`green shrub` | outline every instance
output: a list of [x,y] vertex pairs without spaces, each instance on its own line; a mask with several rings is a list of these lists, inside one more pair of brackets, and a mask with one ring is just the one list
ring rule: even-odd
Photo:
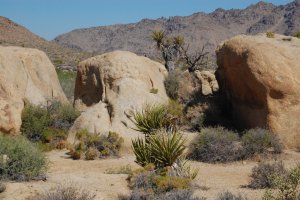
[[151,163],[152,163],[158,168],[170,167],[182,156],[185,149],[184,142],[185,142],[182,138],[182,134],[178,133],[167,134],[168,133],[163,133],[158,133],[154,135],[150,136],[146,142],[139,138],[132,141],[132,145],[133,151],[136,157],[136,163],[143,167]]
[[275,190],[267,190],[263,198],[265,200],[299,200],[300,194],[300,166],[297,166],[286,173],[280,174],[274,174],[272,177],[272,185]]
[[292,41],[292,38],[282,38],[283,41],[290,41],[288,42]]
[[100,153],[97,148],[91,147],[90,148],[89,147],[85,153],[85,159],[88,160],[96,160],[94,159],[99,158],[100,154]]
[[177,98],[178,100],[179,80],[179,72],[175,71],[170,71],[172,72],[169,72],[168,76],[165,80],[164,83],[167,95],[172,99],[176,100]]
[[43,194],[38,194],[36,198],[38,200],[91,200],[95,199],[95,195],[92,194],[87,191],[77,187],[68,185],[66,186],[60,185]]
[[47,108],[51,121],[51,126],[56,128],[63,129],[69,129],[80,114],[80,112],[74,109],[72,105],[70,104],[61,104],[60,102],[56,101],[52,101]]
[[23,135],[33,142],[41,142],[47,144],[47,145],[38,144],[44,150],[51,150],[53,146],[56,147],[58,143],[62,140],[66,140],[67,136],[67,131],[72,125],[79,114],[71,105],[67,104],[61,104],[56,101],[52,101],[47,107],[39,106],[32,105],[27,103],[24,108],[22,112],[22,122],[21,131]]
[[256,154],[268,153],[270,148],[271,149],[273,150],[271,151],[278,154],[282,152],[283,146],[276,135],[273,134],[269,131],[264,129],[258,128],[254,129],[251,129],[245,132],[242,137],[242,143],[244,147],[245,151],[246,157],[251,157]]
[[189,153],[189,157],[195,160],[206,162],[228,162],[251,158],[255,155],[259,154],[276,153],[278,154],[282,152],[283,147],[279,140],[275,135],[264,129],[256,128],[258,129],[251,129],[245,132],[241,139],[237,133],[225,129],[221,127],[215,128],[208,128],[202,129],[200,134],[196,138]]
[[151,88],[150,91],[150,93],[155,94],[159,93],[158,92],[158,89],[156,88]]
[[54,150],[56,148],[55,144],[49,143],[44,143],[40,141],[39,141],[35,143],[38,149],[43,152],[48,152]]
[[130,165],[125,165],[127,166],[121,166],[120,168],[114,169],[110,169],[106,170],[106,174],[125,174],[132,175],[133,173],[132,169]]
[[76,151],[72,151],[71,154],[70,153],[72,159],[77,160],[81,159],[82,155],[82,151],[80,150],[74,150]]
[[170,176],[153,176],[152,179],[152,181],[156,188],[161,191],[164,192],[170,191],[176,189],[188,189],[190,186],[191,180],[187,178],[182,177]]
[[298,33],[295,33],[294,37],[296,37],[300,39],[300,31],[296,32]]
[[228,191],[222,193],[220,193],[217,199],[218,200],[247,200],[247,197],[239,193],[238,195],[235,195]]
[[275,33],[273,32],[266,32],[266,36],[269,38],[275,38]]
[[59,65],[63,64],[63,61],[59,59],[56,59],[53,61],[54,65]]
[[20,137],[15,137],[1,136],[0,134],[0,180],[6,179],[20,181],[27,181],[38,176],[43,174],[45,172],[47,165],[47,161],[45,157],[36,147],[23,137],[19,136]]
[[40,140],[44,131],[50,126],[51,122],[50,116],[48,112],[45,108],[39,106],[35,106],[30,104],[26,104],[22,112],[22,123],[21,130],[22,134],[32,141],[36,141]]
[[[96,149],[99,153],[99,156],[97,157],[119,156],[119,151],[120,153],[121,146],[124,141],[122,137],[121,137],[115,132],[109,132],[107,136],[99,134],[92,134],[87,131],[87,130],[84,129],[78,132],[77,131],[76,138],[80,141],[75,146],[75,147],[71,153],[71,157],[73,158],[80,159],[82,153],[86,153],[89,149],[93,148],[93,153],[94,155]],[[88,153],[88,157],[91,152],[90,152]]]
[[272,183],[273,182],[272,177],[277,174],[286,174],[287,171],[286,170],[282,162],[276,162],[272,164],[266,163],[260,163],[252,169],[252,173],[250,176],[252,179],[249,185],[250,188],[257,189],[271,188],[273,186]]
[[175,200],[204,200],[204,198],[196,198],[192,197],[194,187],[193,189],[191,182],[191,179],[175,176],[162,175],[158,175],[155,171],[148,171],[145,170],[134,173],[129,178],[129,184],[132,191],[130,197],[125,197],[123,196],[118,199],[138,200],[143,199],[156,200],[160,199],[169,200],[177,199]]
[[169,116],[171,116],[171,118],[176,119],[179,121],[180,120],[184,117],[183,110],[183,105],[178,102],[179,101],[173,100],[169,100],[168,104],[165,107],[166,111]]
[[188,157],[194,160],[213,163],[218,162],[228,162],[243,159],[244,155],[243,149],[239,142],[239,137],[237,133],[227,130],[221,127],[215,128],[208,128],[202,129],[201,133],[196,137],[191,149]]
[[72,102],[74,98],[75,83],[76,79],[76,72],[68,71],[57,69],[56,70],[60,84],[63,90],[66,95],[67,98]]
[[121,150],[121,145],[123,144],[124,140],[122,137],[120,137],[118,133],[114,132],[109,132],[108,136],[102,136],[101,140],[97,143],[96,142],[96,147],[100,152],[102,157],[111,156],[119,156],[120,148]]

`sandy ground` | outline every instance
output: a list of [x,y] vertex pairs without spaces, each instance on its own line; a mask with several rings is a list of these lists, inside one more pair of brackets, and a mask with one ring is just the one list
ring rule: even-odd
[[[127,186],[127,175],[123,174],[106,174],[107,170],[112,169],[117,169],[123,166],[129,165],[134,169],[139,167],[134,162],[134,156],[130,155],[119,158],[102,160],[88,161],[79,160],[75,161],[68,158],[65,151],[52,151],[47,154],[50,161],[50,166],[47,174],[48,178],[47,181],[34,181],[22,183],[18,183],[12,182],[6,183],[7,188],[5,192],[0,195],[0,199],[11,200],[27,200],[39,192],[44,192],[58,185],[71,184],[85,189],[96,195],[96,200],[109,199],[117,199],[119,194],[129,194],[130,192]],[[246,161],[227,164],[209,164],[198,162],[191,162],[192,168],[199,168],[199,174],[195,183],[200,186],[195,192],[195,196],[203,196],[209,199],[215,199],[218,194],[227,190],[236,194],[240,192],[247,195],[248,199],[260,199],[264,191],[262,190],[251,190],[242,186],[249,184],[251,169],[258,163],[254,161]],[[283,154],[281,158],[288,167],[294,166],[300,162],[300,153],[288,151]]]

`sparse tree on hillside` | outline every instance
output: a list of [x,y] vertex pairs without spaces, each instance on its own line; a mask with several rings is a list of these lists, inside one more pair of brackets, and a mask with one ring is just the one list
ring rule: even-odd
[[165,62],[165,66],[168,71],[171,71],[175,69],[174,61],[179,58],[180,50],[181,47],[184,43],[184,38],[180,36],[172,37],[170,37],[166,36],[165,32],[160,30],[158,30],[152,32],[152,39],[156,42],[157,46],[158,49],[162,52],[162,56]]
[[182,45],[181,49],[182,59],[185,60],[185,61],[188,66],[188,68],[189,72],[193,72],[202,68],[203,67],[208,65],[208,55],[209,53],[205,51],[205,46],[203,46],[201,50],[198,51],[193,54],[189,54],[188,51],[189,47],[188,45],[185,49]]
[[165,66],[168,71],[171,71],[175,69],[174,61],[181,59],[184,60],[188,67],[189,72],[193,72],[198,69],[199,69],[203,66],[207,65],[208,61],[208,52],[205,52],[205,48],[203,45],[203,48],[199,51],[195,52],[194,54],[188,53],[189,48],[188,44],[185,48],[185,42],[184,37],[180,36],[167,36],[164,31],[160,30],[156,30],[152,32],[152,39],[156,42],[157,46],[157,48],[161,51],[162,55],[163,58],[165,62]]

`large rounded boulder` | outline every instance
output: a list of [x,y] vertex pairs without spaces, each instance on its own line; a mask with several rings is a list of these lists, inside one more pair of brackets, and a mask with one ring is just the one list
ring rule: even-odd
[[110,131],[115,131],[121,134],[125,141],[128,141],[138,133],[132,130],[133,126],[132,120],[129,115],[134,111],[141,110],[147,104],[155,104],[164,103],[168,101],[164,85],[164,82],[167,72],[164,66],[145,57],[139,56],[133,53],[124,51],[116,51],[87,59],[78,65],[74,99],[74,107],[83,112],[71,129],[69,138],[71,141],[75,139],[75,133],[80,129],[88,129],[89,132],[96,133],[106,133]]
[[67,103],[67,100],[58,80],[56,72],[54,67],[44,52],[34,49],[15,47],[4,47],[0,46],[0,125],[0,130],[1,132],[14,134],[20,132],[21,122],[21,115],[24,105],[24,101],[37,105],[41,104],[46,105],[47,101],[55,99],[61,102]]
[[226,41],[217,48],[217,56],[218,68],[216,73],[220,88],[225,94],[230,103],[233,115],[238,124],[245,128],[261,127],[270,129],[279,136],[287,148],[292,148],[300,149],[300,121],[298,118],[300,115],[300,39],[279,35],[277,35],[273,38],[269,38],[264,34],[254,36],[250,36],[240,35]]

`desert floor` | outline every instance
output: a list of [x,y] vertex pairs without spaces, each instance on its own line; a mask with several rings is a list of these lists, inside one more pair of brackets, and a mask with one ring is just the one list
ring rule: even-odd
[[[37,193],[42,193],[60,184],[74,185],[85,189],[96,195],[96,200],[109,199],[117,199],[119,194],[128,194],[131,192],[128,188],[126,179],[128,175],[124,174],[108,174],[107,171],[113,169],[118,169],[123,166],[129,165],[134,169],[139,167],[134,162],[134,156],[130,155],[117,158],[113,158],[101,160],[88,161],[80,160],[72,160],[66,155],[66,151],[53,151],[46,154],[50,162],[50,164],[47,175],[47,181],[35,181],[19,183],[12,182],[6,183],[7,188],[5,192],[0,195],[0,199],[15,200],[30,200]],[[243,187],[249,183],[251,170],[258,162],[254,160],[250,161],[236,162],[228,164],[209,164],[198,162],[190,162],[193,168],[199,168],[199,173],[196,182],[198,186],[194,195],[207,197],[207,199],[215,199],[218,194],[227,190],[236,194],[241,193],[246,194],[249,199],[260,199],[264,191],[262,190],[254,190]],[[280,157],[284,162],[287,167],[297,166],[295,165],[300,162],[300,153],[289,151],[285,151]]]

